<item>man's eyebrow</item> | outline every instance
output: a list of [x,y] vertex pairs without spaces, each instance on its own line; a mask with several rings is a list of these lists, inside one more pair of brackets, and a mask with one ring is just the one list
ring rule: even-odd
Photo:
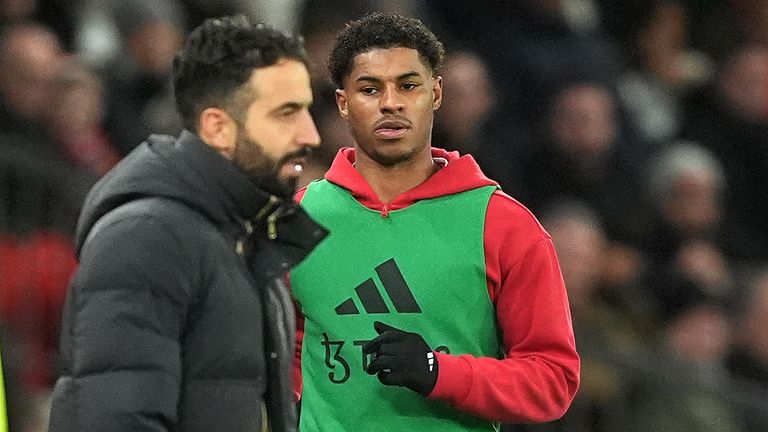
[[275,108],[269,111],[272,114],[277,114],[281,112],[288,111],[297,111],[309,106],[311,104],[295,101],[291,101],[284,103]]
[[[380,83],[382,80],[378,77],[363,75],[356,79],[357,82],[367,82]],[[396,77],[396,80],[400,81],[411,78],[416,77],[420,77],[420,74],[416,71],[410,71]]]

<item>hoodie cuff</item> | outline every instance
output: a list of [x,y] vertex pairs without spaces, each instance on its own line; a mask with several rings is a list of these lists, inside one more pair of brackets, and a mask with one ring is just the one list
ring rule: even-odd
[[437,381],[433,390],[428,396],[429,399],[438,399],[443,400],[452,405],[460,405],[469,395],[473,379],[472,367],[468,361],[463,356],[459,356],[435,352],[435,356],[438,364],[438,374]]

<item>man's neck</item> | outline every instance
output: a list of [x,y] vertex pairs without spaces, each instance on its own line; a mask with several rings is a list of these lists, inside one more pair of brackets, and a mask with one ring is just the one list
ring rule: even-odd
[[430,153],[424,156],[419,156],[407,161],[391,166],[384,166],[364,156],[360,157],[359,150],[355,167],[369,184],[382,203],[387,204],[392,202],[396,197],[420,184],[441,168],[433,159]]

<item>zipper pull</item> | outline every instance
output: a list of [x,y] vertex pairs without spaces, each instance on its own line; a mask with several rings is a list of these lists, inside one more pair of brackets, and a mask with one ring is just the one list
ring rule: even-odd
[[275,205],[279,203],[281,200],[277,197],[273,195],[270,195],[269,199],[265,206],[258,212],[254,219],[255,220],[257,221],[263,217],[268,212],[273,209]]
[[243,224],[244,228],[248,236],[252,234],[254,229],[253,226],[253,224],[249,221],[247,220],[243,222]]
[[276,221],[280,214],[280,208],[274,212],[267,217],[267,235],[269,240],[275,240],[277,237]]

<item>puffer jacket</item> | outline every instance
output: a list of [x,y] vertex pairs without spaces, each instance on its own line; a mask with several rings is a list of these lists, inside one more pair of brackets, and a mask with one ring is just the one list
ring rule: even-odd
[[290,383],[294,322],[292,303],[282,279],[287,271],[300,260],[328,233],[289,199],[281,200],[256,188],[233,164],[213,151],[194,134],[185,131],[177,138],[153,135],[99,181],[88,196],[79,220],[77,237],[79,268],[68,291],[61,337],[63,372],[55,385],[50,423],[50,432],[143,431],[260,431],[264,405],[272,431],[294,431],[297,424]]

